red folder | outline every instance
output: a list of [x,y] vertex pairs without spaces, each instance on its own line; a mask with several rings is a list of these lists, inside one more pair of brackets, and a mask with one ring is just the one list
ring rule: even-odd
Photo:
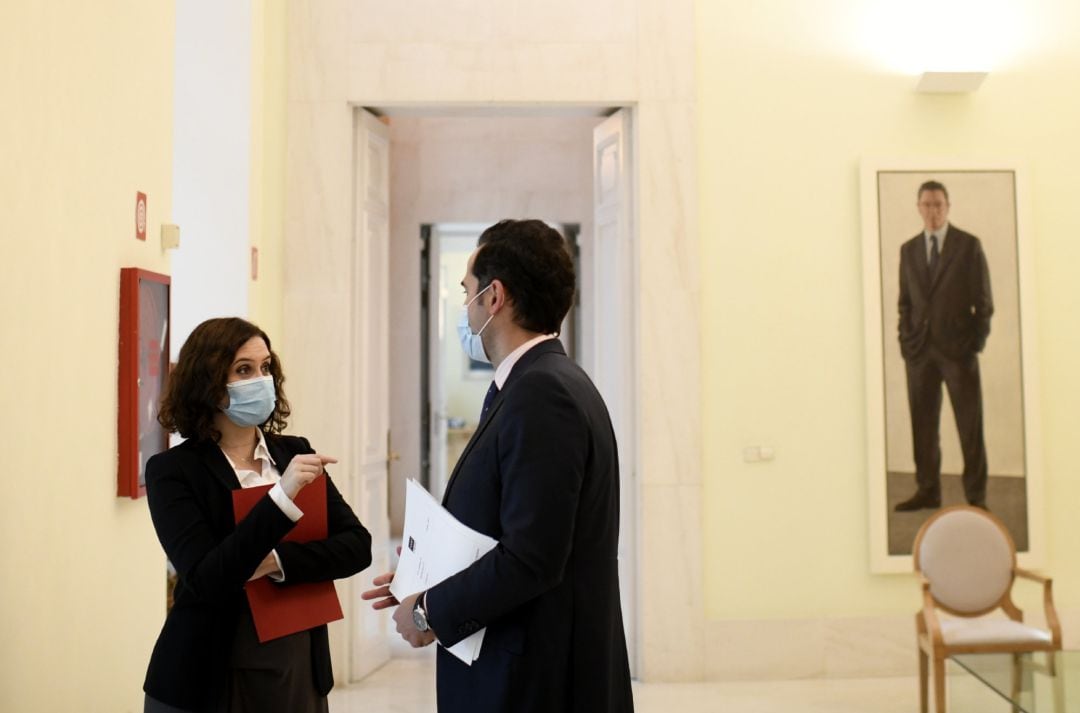
[[[343,618],[343,612],[332,581],[310,583],[288,584],[288,571],[285,571],[286,583],[278,584],[266,577],[247,582],[245,588],[259,641],[264,642],[316,627]],[[300,491],[294,501],[304,515],[285,537],[284,541],[307,542],[325,539],[328,533],[326,487],[326,476],[320,476]],[[239,523],[273,486],[268,485],[233,490],[235,521]]]

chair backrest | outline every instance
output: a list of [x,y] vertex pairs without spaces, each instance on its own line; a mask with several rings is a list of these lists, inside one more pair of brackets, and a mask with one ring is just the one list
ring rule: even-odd
[[990,513],[975,507],[959,506],[941,510],[925,522],[916,536],[914,550],[915,569],[923,574],[930,583],[930,591],[935,600],[946,609],[962,615],[977,615],[994,609],[1010,589],[1015,569],[1015,546],[1004,524]]

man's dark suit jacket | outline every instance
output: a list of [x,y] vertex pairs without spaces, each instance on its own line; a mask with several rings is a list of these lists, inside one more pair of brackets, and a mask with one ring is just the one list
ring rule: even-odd
[[930,276],[924,232],[904,243],[901,249],[899,311],[899,338],[903,357],[907,360],[919,356],[930,343],[947,357],[958,360],[967,358],[981,351],[989,333],[993,307],[987,262],[979,241],[976,237],[949,224],[935,273]]
[[[143,690],[157,700],[183,709],[199,710],[221,699],[228,676],[232,641],[247,601],[242,587],[268,553],[276,548],[288,584],[347,578],[371,563],[371,538],[327,475],[328,539],[309,543],[280,542],[294,525],[267,494],[238,525],[234,523],[232,491],[240,488],[239,479],[218,446],[210,441],[187,441],[148,460],[146,471],[147,498],[154,527],[167,556],[179,574],[172,608],[159,635],[148,668]],[[334,686],[326,625],[311,630],[313,678],[320,694],[324,695]],[[294,455],[315,452],[305,438],[266,434],[267,447],[282,475]]]
[[487,629],[479,658],[469,667],[441,648],[438,653],[437,688],[439,713],[597,713],[633,711],[633,705],[618,586],[619,473],[615,437],[606,407],[591,381],[554,339],[537,344],[521,357],[463,453],[448,484],[443,504],[463,523],[498,540],[498,546],[467,569],[430,589],[426,597],[431,625],[443,645],[451,646],[486,625]]

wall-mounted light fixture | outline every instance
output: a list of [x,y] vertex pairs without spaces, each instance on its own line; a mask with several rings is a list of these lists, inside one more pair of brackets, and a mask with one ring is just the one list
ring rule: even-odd
[[989,72],[923,72],[915,90],[920,93],[943,94],[968,93],[976,91],[981,85]]

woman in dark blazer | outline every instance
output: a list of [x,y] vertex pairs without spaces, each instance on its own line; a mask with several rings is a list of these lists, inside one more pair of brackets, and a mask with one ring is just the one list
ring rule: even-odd
[[[182,348],[161,403],[159,421],[169,432],[178,432],[188,440],[150,459],[145,470],[148,502],[156,533],[178,576],[173,604],[153,651],[144,684],[146,713],[202,712],[319,713],[327,710],[326,696],[333,684],[326,625],[259,644],[243,587],[248,580],[269,576],[281,586],[349,577],[371,564],[371,538],[327,475],[327,539],[303,543],[281,541],[303,514],[292,501],[301,489],[324,473],[324,466],[335,459],[315,453],[305,438],[280,435],[291,412],[283,390],[284,375],[265,332],[238,317],[204,321],[192,332]],[[239,524],[234,523],[232,490],[266,484],[274,485]]]

